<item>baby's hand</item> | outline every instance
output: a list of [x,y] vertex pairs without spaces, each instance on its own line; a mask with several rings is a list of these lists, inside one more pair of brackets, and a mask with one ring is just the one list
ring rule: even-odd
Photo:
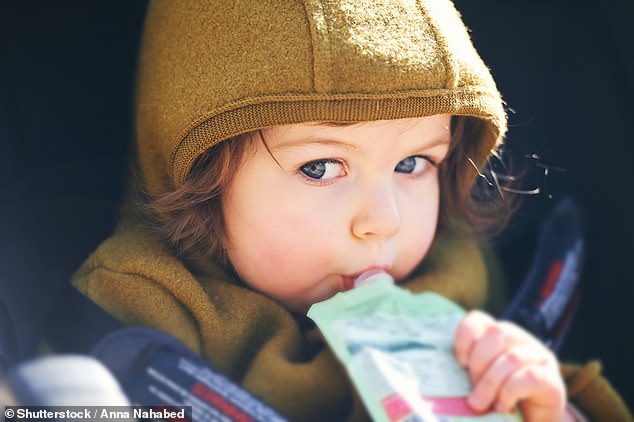
[[498,412],[511,412],[518,404],[526,421],[562,421],[566,419],[566,393],[556,357],[538,340],[515,324],[497,321],[483,312],[473,311],[468,313],[458,326],[455,339],[455,351],[457,359],[469,372],[474,388],[468,399],[469,405],[476,411],[494,410]]

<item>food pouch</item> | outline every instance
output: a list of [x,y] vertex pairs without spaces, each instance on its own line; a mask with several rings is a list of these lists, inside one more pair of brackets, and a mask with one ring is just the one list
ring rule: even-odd
[[391,277],[383,272],[383,276],[373,274],[374,281],[357,283],[353,290],[339,293],[330,299],[313,305],[307,315],[315,321],[329,344],[348,372],[368,411],[375,421],[440,421],[514,422],[523,420],[519,414],[476,413],[468,406],[466,399],[472,388],[468,373],[456,360],[453,349],[453,340],[458,323],[466,312],[453,302],[435,293],[414,294],[393,284]]

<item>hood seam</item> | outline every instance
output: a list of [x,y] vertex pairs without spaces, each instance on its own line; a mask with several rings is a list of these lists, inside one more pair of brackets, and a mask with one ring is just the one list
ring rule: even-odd
[[[446,79],[444,87],[447,89],[452,89],[457,87],[458,73],[458,67],[451,56],[451,51],[448,44],[447,39],[441,32],[435,20],[430,18],[428,22],[429,23],[435,41],[440,50],[442,59],[446,69]],[[417,7],[427,16],[432,16],[431,9],[417,0]]]
[[308,7],[307,1],[303,0],[302,3],[304,9],[306,20],[308,24],[310,35],[310,45],[312,56],[312,88],[313,92],[317,92],[317,85],[316,81],[317,69],[317,63],[316,50],[315,46],[317,42],[317,32],[316,25],[309,12]]

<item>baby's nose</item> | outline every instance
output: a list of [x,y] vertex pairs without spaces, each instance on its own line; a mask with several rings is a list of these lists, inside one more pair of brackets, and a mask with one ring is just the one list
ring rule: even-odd
[[400,213],[396,196],[391,186],[375,186],[361,196],[351,223],[351,229],[354,236],[361,239],[372,238],[388,238],[394,235],[399,231],[401,223]]

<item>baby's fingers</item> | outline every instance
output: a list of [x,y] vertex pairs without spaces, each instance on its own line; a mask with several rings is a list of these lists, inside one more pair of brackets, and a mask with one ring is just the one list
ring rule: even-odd
[[[470,405],[477,411],[484,411],[490,408],[497,400],[503,385],[517,372],[530,365],[534,365],[547,364],[548,357],[543,355],[543,350],[533,343],[522,343],[510,347],[502,354],[497,356],[493,361],[486,369],[479,378],[474,381],[474,388],[468,399]],[[515,403],[512,403],[509,409],[513,407]]]
[[[469,356],[467,365],[471,378],[474,383],[478,383],[482,376],[495,361],[508,352],[508,350],[518,345],[529,342],[527,336],[522,332],[515,325],[503,322],[497,322],[489,326],[479,340],[474,345]],[[531,355],[523,354],[524,363],[536,359],[531,359]],[[539,356],[543,355],[542,350],[534,347],[535,356]],[[508,359],[519,358],[519,356],[511,355]],[[534,346],[534,341],[530,343]]]
[[497,321],[488,315],[478,311],[471,311],[458,326],[454,343],[456,356],[459,362],[468,369],[472,380],[477,382],[490,365],[511,346],[529,341],[527,334],[513,324]]
[[476,344],[490,326],[495,325],[495,320],[485,313],[478,311],[470,311],[463,319],[458,326],[456,332],[454,342],[454,346],[456,357],[462,366],[467,367],[473,350]]
[[510,375],[502,385],[495,406],[497,412],[510,412],[520,401],[523,416],[526,421],[562,421],[565,413],[566,397],[565,388],[556,368],[553,368],[551,364],[534,364],[525,367]]

